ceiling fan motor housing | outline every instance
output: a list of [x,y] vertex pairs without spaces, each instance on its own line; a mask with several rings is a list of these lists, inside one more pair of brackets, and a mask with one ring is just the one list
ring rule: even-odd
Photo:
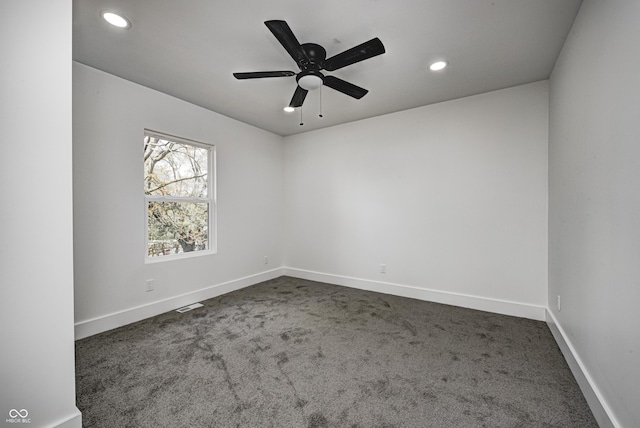
[[308,59],[301,67],[302,71],[296,76],[296,81],[301,88],[307,90],[313,90],[319,88],[324,83],[324,77],[320,71],[324,65],[324,61],[326,58],[326,50],[320,45],[313,43],[305,43],[300,45],[304,51]]
[[301,45],[309,61],[302,69],[312,69],[319,70],[323,68],[326,57],[326,50],[321,46],[317,44],[311,43],[305,43]]

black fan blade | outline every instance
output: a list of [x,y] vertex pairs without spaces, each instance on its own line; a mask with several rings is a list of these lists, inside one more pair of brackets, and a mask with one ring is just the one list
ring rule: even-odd
[[385,53],[385,49],[383,44],[377,37],[350,49],[325,60],[324,63],[324,69],[330,71],[334,71],[344,67]]
[[284,77],[293,76],[297,73],[290,71],[267,71],[263,72],[251,72],[233,73],[233,76],[237,79],[248,79],[263,78],[280,77]]
[[296,62],[301,69],[304,69],[309,62],[309,59],[292,31],[286,22],[281,20],[271,20],[269,21],[265,21],[265,24],[285,49]]
[[308,92],[309,91],[304,89],[299,86],[297,86],[293,96],[289,105],[291,107],[301,107]]
[[334,76],[324,76],[324,85],[357,99],[361,98],[369,92],[365,89],[343,80],[338,78]]

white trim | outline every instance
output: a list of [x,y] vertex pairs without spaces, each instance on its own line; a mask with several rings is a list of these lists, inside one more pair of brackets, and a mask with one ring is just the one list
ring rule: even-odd
[[292,268],[284,266],[284,275],[305,279],[388,294],[468,308],[541,321],[545,320],[546,307],[522,303],[463,294],[392,283],[343,276]]
[[75,407],[75,411],[70,415],[64,419],[47,426],[50,428],[82,428],[82,415],[80,411]]
[[[210,255],[214,255],[217,253],[211,249],[202,250],[194,251],[183,253],[174,254],[152,257],[146,256],[145,260],[145,264],[150,264],[162,262],[166,262],[197,257]],[[147,243],[147,249],[148,247],[148,241]]]
[[210,155],[209,174],[211,175],[209,184],[211,193],[210,198],[213,205],[210,209],[209,216],[210,214],[209,223],[209,249],[215,253],[218,251],[218,243],[217,245],[218,232],[217,221],[218,217],[217,184],[218,180],[217,175],[217,146],[214,145],[210,151]]
[[188,197],[166,196],[160,196],[146,195],[147,201],[158,202],[173,202],[196,203],[209,203],[207,199]]
[[546,322],[570,368],[600,428],[621,428],[622,426],[616,418],[613,411],[607,402],[591,376],[585,366],[561,325],[550,310],[546,310]]
[[173,141],[186,144],[195,146],[206,149],[210,149],[216,146],[215,145],[183,137],[162,132],[156,131],[146,128],[144,128],[144,132],[145,136],[149,136],[155,138],[167,141]]
[[214,285],[202,289],[142,305],[123,310],[75,323],[75,339],[77,340],[148,318],[200,301],[209,299],[265,281],[283,276],[283,268],[278,268],[271,270]]

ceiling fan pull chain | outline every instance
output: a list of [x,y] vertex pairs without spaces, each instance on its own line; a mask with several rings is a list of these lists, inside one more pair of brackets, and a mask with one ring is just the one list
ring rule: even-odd
[[303,126],[304,124],[302,118],[302,106],[300,106],[300,124],[298,125]]
[[321,118],[323,117],[322,110],[322,87],[320,87],[319,90],[319,117]]

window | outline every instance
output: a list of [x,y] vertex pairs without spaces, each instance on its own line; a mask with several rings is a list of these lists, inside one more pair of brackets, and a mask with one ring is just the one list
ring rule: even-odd
[[154,132],[145,130],[144,139],[144,191],[146,215],[146,261],[164,260],[213,253],[215,249],[215,199],[213,182],[215,153],[212,146]]

